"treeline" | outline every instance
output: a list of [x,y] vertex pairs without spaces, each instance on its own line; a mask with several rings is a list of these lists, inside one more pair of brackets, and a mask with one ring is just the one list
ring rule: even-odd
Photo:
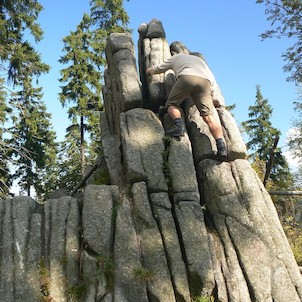
[[85,13],[75,31],[71,31],[64,39],[63,55],[59,58],[59,62],[68,67],[61,70],[61,79],[62,87],[59,97],[62,106],[68,108],[68,116],[70,123],[66,131],[65,141],[57,143],[51,122],[51,118],[44,103],[42,87],[37,86],[39,76],[48,72],[50,68],[41,58],[33,46],[26,37],[34,38],[35,42],[39,42],[43,37],[43,32],[37,21],[43,6],[36,0],[16,0],[0,2],[0,57],[1,61],[0,94],[0,197],[7,196],[14,181],[29,196],[34,192],[37,198],[43,200],[54,190],[61,188],[72,190],[81,178],[87,166],[92,163],[101,152],[99,121],[99,112],[102,108],[102,100],[101,96],[103,68],[105,64],[105,42],[108,35],[113,32],[126,32],[129,18],[123,7],[123,0],[110,0],[104,1],[90,0],[90,14]]
[[[288,145],[290,151],[298,161],[299,165],[296,171],[292,174],[288,169],[288,164],[282,154],[282,149],[276,148],[275,159],[271,176],[266,185],[269,190],[302,191],[302,92],[301,88],[302,78],[302,59],[301,55],[302,45],[302,1],[298,0],[285,1],[281,0],[272,1],[268,0],[256,0],[256,3],[262,5],[265,11],[270,27],[260,35],[262,40],[269,39],[280,39],[285,38],[292,41],[292,45],[282,53],[282,57],[285,63],[283,69],[288,75],[287,80],[295,83],[299,94],[299,100],[294,102],[294,109],[298,116],[293,122],[292,133],[289,138]],[[250,139],[248,143],[249,150],[254,150],[253,161],[253,165],[259,175],[263,178],[263,172],[267,167],[268,152],[263,153],[264,149],[268,150],[268,145],[272,146],[274,137],[279,134],[277,129],[272,129],[268,117],[265,113],[271,110],[267,100],[264,100],[258,87],[257,92],[255,106],[249,107],[249,114],[250,120],[243,124],[248,132]],[[301,209],[302,203],[301,196],[296,197],[272,195],[276,207],[282,224],[297,261],[300,266],[302,266],[302,226]],[[290,106],[288,100],[284,100],[283,106]],[[264,112],[254,116],[253,112]],[[258,124],[257,131],[252,130]]]
[[[1,61],[0,94],[0,197],[8,194],[14,180],[20,188],[30,196],[34,191],[38,199],[46,199],[51,191],[61,188],[72,191],[83,175],[87,166],[93,164],[102,152],[100,138],[99,113],[102,109],[102,99],[101,95],[104,66],[106,65],[105,54],[106,37],[111,33],[128,31],[129,17],[124,9],[122,0],[90,0],[90,14],[85,13],[74,31],[63,39],[62,56],[57,60],[65,67],[61,71],[61,90],[59,97],[62,106],[67,108],[70,122],[63,142],[57,142],[55,133],[51,124],[51,118],[44,103],[42,87],[37,86],[39,76],[48,72],[50,67],[46,64],[26,37],[31,36],[38,43],[43,37],[43,32],[37,21],[42,8],[37,0],[16,0],[0,2],[0,57]],[[260,87],[256,86],[255,105],[249,107],[249,119],[241,124],[248,137],[248,146],[251,162],[262,180],[266,171],[275,137],[282,135],[270,122],[273,110],[268,100],[263,98]],[[300,45],[302,36],[300,15],[302,11],[301,1],[294,1],[271,4],[270,1],[258,1],[256,3],[265,4],[269,20],[279,24],[276,30],[267,31],[262,37],[281,36],[295,37],[299,42],[288,50],[286,58],[288,62],[286,71],[293,73],[289,80],[300,84],[301,74]],[[267,186],[270,190],[301,190],[301,168],[293,174],[280,147],[276,147],[274,163]],[[297,159],[302,157],[302,104],[296,101],[295,108],[300,114],[298,119],[292,123],[296,130],[295,135],[291,137],[289,144]],[[276,4],[279,9],[274,9]]]
[[[0,199],[8,195],[14,181],[29,196],[34,192],[37,199],[46,200],[52,191],[59,189],[73,190],[82,177],[87,167],[95,162],[102,153],[100,138],[99,113],[102,109],[102,99],[101,95],[104,66],[106,65],[105,54],[106,37],[111,33],[128,31],[129,18],[123,7],[123,0],[90,0],[90,14],[84,14],[77,27],[63,41],[64,45],[59,62],[66,67],[61,70],[61,90],[59,97],[62,106],[67,108],[70,123],[66,130],[65,140],[58,143],[51,122],[51,118],[44,103],[42,87],[38,87],[38,78],[49,71],[50,67],[44,62],[27,37],[31,37],[38,43],[43,37],[43,32],[37,21],[40,13],[43,8],[37,0],[10,0],[0,2],[0,161]],[[302,4],[300,0],[282,1],[256,0],[256,3],[263,5],[271,28],[261,35],[262,39],[288,37],[295,43],[282,55],[286,63],[283,69],[291,75],[287,79],[296,83],[301,88],[302,70],[301,56],[302,34],[302,26],[301,22]],[[275,138],[282,134],[272,125],[271,120],[273,109],[269,103],[262,95],[260,86],[256,86],[255,105],[248,107],[249,119],[242,123],[242,128],[248,138],[247,145],[251,162],[259,177],[263,180],[271,158]],[[274,151],[274,163],[265,187],[269,190],[302,191],[302,103],[298,100],[294,105],[299,117],[292,122],[294,131],[289,141],[289,148],[300,162],[299,168],[294,173],[290,170],[289,165],[279,146]],[[302,249],[301,220],[296,219],[299,209],[299,198],[272,196],[298,263],[302,265]]]

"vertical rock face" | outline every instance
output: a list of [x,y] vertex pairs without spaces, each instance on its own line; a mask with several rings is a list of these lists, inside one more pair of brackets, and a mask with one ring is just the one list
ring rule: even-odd
[[147,77],[145,72],[146,68],[160,63],[171,56],[168,43],[165,37],[165,33],[160,20],[152,19],[149,24],[142,24],[139,29],[140,36],[138,44],[139,51],[138,55],[139,61],[140,78],[141,80],[144,99],[144,108],[148,108],[157,111],[159,106],[164,104],[171,88],[175,81],[173,72],[169,71],[163,74],[159,74]]
[[40,260],[41,248],[41,234],[40,229],[42,221],[39,209],[36,204],[31,198],[23,197],[16,197],[12,199],[5,200],[0,203],[1,218],[0,230],[1,238],[0,255],[1,253],[0,267],[1,271],[0,276],[0,301],[32,301],[31,297],[35,297],[39,295],[40,291],[39,274],[36,266]]
[[111,185],[87,185],[78,199],[67,196],[48,200],[44,205],[38,205],[32,198],[18,197],[0,201],[0,301],[23,301],[146,302],[191,302],[194,297],[212,296],[213,301],[231,302],[302,301],[302,280],[296,263],[281,226],[271,198],[246,159],[246,149],[237,126],[232,116],[224,107],[221,100],[219,108],[214,108],[215,119],[221,123],[228,148],[228,162],[215,161],[216,146],[213,138],[195,106],[188,99],[182,108],[187,130],[184,137],[178,139],[165,137],[164,132],[168,118],[162,124],[157,115],[158,106],[164,104],[174,81],[173,73],[149,77],[145,73],[145,68],[171,56],[163,27],[159,20],[154,19],[139,28],[138,58],[140,75],[137,74],[133,40],[129,34],[113,34],[109,37],[106,49],[108,66],[105,76],[105,85],[103,90],[105,111],[101,115],[103,149]]
[[123,34],[113,33],[108,39],[106,47],[106,55],[108,66],[108,68],[105,72],[105,85],[103,89],[104,106],[105,111],[112,134],[120,134],[120,119],[119,117],[120,113],[136,107],[142,107],[142,95],[136,67],[136,61],[134,51],[134,45],[130,35],[128,34]]

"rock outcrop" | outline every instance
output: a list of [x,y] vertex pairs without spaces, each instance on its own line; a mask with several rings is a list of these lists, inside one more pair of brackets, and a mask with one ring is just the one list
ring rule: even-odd
[[214,301],[229,302],[299,302],[302,298],[302,281],[300,273],[280,223],[272,200],[246,158],[246,149],[235,121],[222,102],[214,109],[216,119],[221,123],[228,148],[228,162],[215,161],[216,146],[207,126],[190,100],[186,101],[182,109],[186,124],[186,135],[180,139],[164,137],[164,128],[169,126],[169,118],[165,117],[164,126],[159,119],[157,112],[159,106],[163,105],[174,81],[173,73],[146,77],[145,68],[170,56],[168,45],[163,27],[159,20],[154,19],[139,28],[138,57],[140,75],[137,74],[134,44],[129,34],[111,34],[108,40],[106,51],[108,65],[103,92],[105,110],[101,115],[102,138],[105,158],[110,179],[110,185],[87,185],[79,198],[67,196],[48,200],[41,206],[27,196],[4,200],[0,203],[0,234],[1,238],[0,255],[0,301],[11,302],[55,301],[114,302],[189,302],[195,297],[212,296]]

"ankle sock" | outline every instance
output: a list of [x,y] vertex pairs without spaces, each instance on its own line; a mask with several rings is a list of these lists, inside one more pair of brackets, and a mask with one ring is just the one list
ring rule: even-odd
[[216,138],[216,144],[218,149],[225,149],[226,147],[226,146],[223,139],[222,138],[218,138],[217,140]]
[[216,143],[217,145],[223,143],[223,139],[222,138],[218,138],[217,140],[216,138]]

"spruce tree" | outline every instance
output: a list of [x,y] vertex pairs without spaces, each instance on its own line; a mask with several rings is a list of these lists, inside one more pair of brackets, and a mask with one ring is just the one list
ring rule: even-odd
[[[25,65],[30,72],[31,67],[34,62],[31,62],[30,58],[36,52],[28,41],[24,41],[24,34],[27,29],[37,42],[42,39],[43,33],[37,21],[38,16],[42,8],[41,4],[35,0],[15,0],[13,1],[1,1],[0,6],[0,58],[2,62],[5,62],[5,67],[8,73],[8,79],[15,83],[16,79],[22,77],[21,73],[23,72]],[[41,71],[35,67],[35,71],[36,75],[39,75]],[[40,66],[43,68],[46,66]]]
[[[106,64],[105,53],[105,49],[108,36],[112,33],[122,33],[130,31],[128,27],[129,21],[129,17],[123,6],[124,0],[90,0],[91,14],[91,30],[94,36],[92,43],[95,52],[98,56],[102,58],[101,66],[102,64],[103,68]],[[98,128],[93,127],[91,128],[95,130],[89,147],[90,149],[90,153],[93,157],[100,156],[102,152],[101,144],[97,142],[101,140],[100,133],[100,126],[96,127]],[[95,124],[99,124],[99,119],[94,119],[96,120],[91,120],[91,125]]]
[[7,106],[6,103],[6,93],[3,84],[5,79],[1,78],[0,79],[0,198],[4,197],[8,192],[9,190],[9,185],[11,185],[10,179],[9,176],[9,168],[8,163],[9,163],[7,154],[8,150],[8,147],[4,141],[5,125],[7,121],[7,115],[10,110]]
[[[68,108],[68,116],[71,121],[71,125],[67,129],[66,138],[60,152],[60,176],[68,189],[72,189],[78,181],[78,176],[84,174],[85,167],[95,162],[96,158],[101,154],[99,111],[102,110],[101,90],[102,86],[103,71],[106,65],[105,52],[106,41],[109,34],[115,32],[123,32],[127,30],[126,26],[129,19],[123,7],[123,1],[90,1],[91,9],[91,15],[85,14],[76,30],[68,36],[64,38],[64,46],[63,50],[65,55],[60,58],[59,62],[70,65],[66,68],[62,69],[61,74],[62,91],[60,94],[60,100],[63,106]],[[70,169],[66,171],[66,163]]]
[[129,17],[123,7],[123,0],[90,0],[91,9],[91,13],[92,21],[96,28],[105,32],[106,36],[112,33],[120,33],[128,31],[127,26],[129,22]]
[[[42,172],[45,168],[46,162],[54,164],[55,158],[51,158],[50,153],[46,151],[51,149],[55,150],[56,146],[55,139],[55,134],[51,127],[50,118],[50,114],[46,112],[45,103],[41,100],[43,95],[41,88],[34,88],[32,85],[32,78],[28,77],[23,80],[23,86],[16,94],[14,101],[14,115],[12,115],[12,125],[9,129],[11,137],[8,141],[9,145],[13,143],[17,145],[19,149],[11,149],[9,153],[14,162],[15,171],[11,178],[17,180],[19,185],[30,197],[31,193],[31,188],[34,188],[38,197],[43,196],[43,185],[41,179]],[[23,149],[23,153],[18,151]]]
[[[38,196],[43,196],[44,184],[47,180],[42,176],[46,168],[45,165],[56,152],[54,140],[55,136],[50,124],[50,115],[46,112],[46,108],[42,98],[42,92],[41,88],[33,86],[34,81],[42,74],[48,72],[49,66],[42,62],[40,55],[26,37],[32,36],[36,42],[40,41],[43,37],[43,32],[37,22],[38,16],[42,9],[42,5],[36,0],[16,0],[12,1],[1,1],[0,6],[0,59],[2,63],[1,67],[6,73],[6,82],[10,87],[5,89],[9,92],[3,105],[8,109],[9,117],[9,121],[5,120],[4,135],[2,143],[4,147],[1,151],[1,158],[5,158],[9,163],[10,169],[14,169],[9,178],[11,180],[20,177],[19,181],[20,187],[30,193],[30,186],[34,187]],[[6,185],[12,184],[7,181]]]
[[[87,139],[85,136],[85,132],[92,133],[97,131],[94,128],[99,126],[92,122],[98,114],[102,104],[101,97],[101,83],[102,75],[98,68],[104,64],[102,57],[97,54],[93,46],[93,42],[96,43],[96,38],[90,30],[90,15],[84,14],[83,18],[77,29],[68,36],[64,38],[64,49],[65,55],[60,58],[59,62],[65,64],[70,64],[67,68],[62,69],[60,82],[66,84],[61,87],[62,91],[59,95],[63,108],[69,105],[68,112],[68,117],[72,123],[68,128],[66,138],[68,140],[75,140],[78,136],[80,141],[74,144],[70,141],[65,142],[72,147],[79,148],[80,157],[77,166],[80,175],[84,174],[86,164],[87,146]],[[76,130],[79,132],[77,136],[74,136]],[[78,153],[75,149],[74,154]]]
[[[259,84],[256,88],[256,96],[255,105],[249,107],[249,111],[248,115],[250,119],[242,123],[242,125],[249,138],[247,145],[247,147],[251,152],[250,157],[253,162],[261,160],[267,165],[269,163],[271,150],[274,143],[275,137],[281,135],[280,131],[273,127],[270,119],[271,119],[273,110],[267,99],[264,99],[261,92]],[[288,164],[285,158],[282,154],[281,149],[277,147],[275,154],[274,163],[270,176],[272,180],[277,187],[287,187],[291,182],[291,176]]]
[[82,177],[81,170],[80,172],[81,164],[80,166],[81,158],[81,147],[80,149],[81,141],[80,132],[75,122],[73,125],[67,128],[67,133],[64,141],[60,145],[58,160],[59,170],[60,188],[66,189],[71,192],[80,181]]

